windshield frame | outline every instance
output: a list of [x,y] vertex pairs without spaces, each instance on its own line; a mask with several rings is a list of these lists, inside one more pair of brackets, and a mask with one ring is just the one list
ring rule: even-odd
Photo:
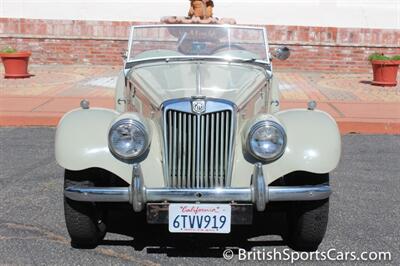
[[[175,60],[184,61],[185,59],[190,61],[197,60],[205,60],[209,59],[212,60],[235,61],[239,61],[243,63],[256,63],[262,65],[270,65],[270,59],[269,48],[266,30],[264,27],[247,26],[231,25],[207,24],[155,24],[151,25],[136,25],[131,27],[130,31],[130,35],[128,45],[128,51],[125,63],[125,69],[141,63],[144,63],[150,61],[171,60]],[[170,56],[149,58],[145,58],[133,60],[131,58],[131,53],[133,42],[134,30],[142,28],[158,28],[161,27],[196,27],[200,28],[209,27],[221,28],[232,29],[240,29],[261,30],[263,37],[264,41],[266,58],[265,60],[255,59],[245,59],[233,57],[213,56],[207,56],[203,55],[197,56],[192,55],[174,56]]]

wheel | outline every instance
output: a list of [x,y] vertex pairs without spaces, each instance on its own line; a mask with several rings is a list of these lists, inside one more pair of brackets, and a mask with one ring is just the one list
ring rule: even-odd
[[[105,215],[104,210],[98,204],[90,202],[84,202],[74,201],[65,197],[64,198],[64,210],[66,226],[71,239],[71,246],[78,248],[93,248],[104,238],[106,231],[106,226],[104,221]],[[98,180],[94,179],[99,177],[94,174],[95,171],[88,170],[78,171],[73,171],[65,170],[64,181],[64,188],[71,186],[84,186],[91,187],[96,186],[101,179]]]
[[[314,201],[290,202],[287,210],[288,230],[287,235],[285,239],[288,243],[289,247],[297,251],[313,251],[317,250],[324,237],[327,228],[329,209],[329,198],[324,200]],[[324,174],[320,175],[301,172],[297,172],[285,177],[284,180],[285,185],[313,185],[326,183],[329,184],[329,174]]]

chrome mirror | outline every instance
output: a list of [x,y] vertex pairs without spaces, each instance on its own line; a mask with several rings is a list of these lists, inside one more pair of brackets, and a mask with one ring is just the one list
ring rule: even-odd
[[288,47],[280,47],[278,48],[272,53],[273,57],[278,59],[281,60],[286,60],[290,55],[290,51]]

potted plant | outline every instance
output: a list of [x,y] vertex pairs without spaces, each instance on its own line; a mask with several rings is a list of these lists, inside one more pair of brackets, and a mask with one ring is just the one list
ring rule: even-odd
[[372,85],[383,86],[397,86],[397,74],[400,63],[400,55],[391,56],[387,56],[383,54],[375,53],[371,55],[368,58],[371,63],[373,68],[373,78]]
[[4,65],[5,73],[4,78],[26,78],[32,76],[28,72],[28,63],[31,52],[25,51],[17,51],[15,48],[8,47],[0,51],[0,56]]

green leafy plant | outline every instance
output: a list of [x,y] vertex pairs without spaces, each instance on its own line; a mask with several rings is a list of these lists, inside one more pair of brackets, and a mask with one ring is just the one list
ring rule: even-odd
[[396,55],[389,57],[391,56],[387,56],[382,53],[375,53],[371,54],[368,58],[369,61],[378,60],[400,60],[400,55]]
[[9,46],[1,50],[0,51],[2,53],[13,53],[17,52],[17,50]]
[[371,54],[368,58],[369,61],[376,60],[390,60],[390,57],[383,55],[385,54],[378,53],[375,53]]

